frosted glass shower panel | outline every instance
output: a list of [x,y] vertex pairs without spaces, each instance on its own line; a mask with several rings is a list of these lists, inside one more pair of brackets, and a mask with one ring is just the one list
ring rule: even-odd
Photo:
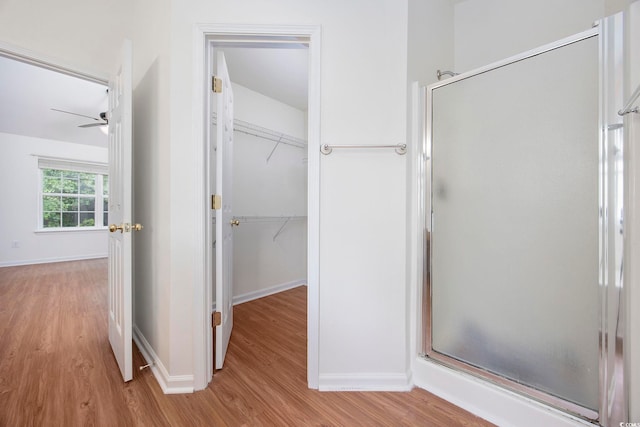
[[431,287],[432,303],[432,349],[431,350],[591,409],[598,409],[598,265],[599,226],[598,37],[592,37],[432,89],[431,157],[432,161]]

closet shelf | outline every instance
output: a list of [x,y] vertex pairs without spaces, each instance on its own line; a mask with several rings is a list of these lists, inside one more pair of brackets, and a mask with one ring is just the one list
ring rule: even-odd
[[[238,119],[234,119],[234,131],[240,132],[272,141],[301,148],[307,148],[307,141],[302,139],[253,124],[249,122]],[[213,112],[212,115],[212,124],[217,125],[217,113]]]

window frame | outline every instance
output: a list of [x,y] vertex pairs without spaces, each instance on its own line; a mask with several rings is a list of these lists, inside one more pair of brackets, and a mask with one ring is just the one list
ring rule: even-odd
[[[104,201],[109,198],[108,192],[105,194],[103,186],[105,175],[109,180],[108,165],[105,163],[57,158],[52,157],[38,156],[38,178],[37,183],[38,211],[36,229],[37,233],[61,232],[98,231],[106,230],[109,225],[104,223]],[[94,198],[94,217],[95,225],[91,226],[78,226],[66,227],[62,226],[56,227],[44,227],[44,209],[43,202],[44,196],[50,194],[43,191],[44,177],[44,170],[59,170],[67,172],[85,173],[94,175],[95,183],[93,196],[89,196]],[[88,195],[78,193],[50,193],[55,196],[80,198]]]

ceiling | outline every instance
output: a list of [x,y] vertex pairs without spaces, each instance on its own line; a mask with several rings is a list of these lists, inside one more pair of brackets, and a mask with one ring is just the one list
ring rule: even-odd
[[308,49],[300,44],[296,44],[292,47],[286,48],[260,47],[220,47],[216,49],[224,52],[229,72],[232,82],[236,83],[303,111],[307,110],[308,100]]
[[107,111],[107,95],[106,86],[0,56],[0,132],[105,147],[107,146],[107,136],[97,127],[79,129],[79,125],[96,122],[89,118],[53,111],[52,108],[98,118],[100,112]]
[[[51,110],[56,109],[96,118],[107,109],[108,100],[106,86],[8,58],[0,56],[0,132],[105,147],[108,139],[100,127],[82,128],[77,126],[96,122],[89,118]],[[232,81],[267,96],[304,111],[307,111],[308,50],[304,48],[239,47],[223,47]]]

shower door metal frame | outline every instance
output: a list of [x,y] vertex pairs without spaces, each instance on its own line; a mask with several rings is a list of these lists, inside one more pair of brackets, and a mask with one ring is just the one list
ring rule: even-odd
[[[592,29],[544,46],[456,76],[421,89],[422,115],[426,119],[421,127],[423,132],[419,149],[421,155],[418,170],[421,177],[420,184],[423,188],[420,197],[420,218],[425,227],[421,230],[423,237],[422,251],[423,255],[421,311],[422,332],[421,339],[422,343],[420,356],[444,365],[482,378],[500,386],[587,420],[609,426],[608,416],[611,406],[610,391],[607,386],[611,373],[607,373],[605,368],[607,360],[610,356],[606,351],[607,333],[607,311],[606,294],[609,245],[608,244],[607,185],[606,166],[607,156],[606,143],[606,132],[611,123],[606,123],[604,116],[606,90],[602,81],[607,77],[604,61],[610,47],[607,42],[617,31],[621,32],[621,25],[606,18],[597,22]],[[599,153],[600,157],[599,176],[599,193],[600,215],[599,219],[600,283],[599,323],[600,327],[599,381],[600,405],[598,412],[482,369],[437,352],[432,348],[432,283],[431,276],[432,254],[431,239],[433,214],[432,207],[432,131],[433,127],[432,90],[540,55],[594,37],[598,37],[600,82],[599,95]],[[616,283],[609,286],[623,286]]]

